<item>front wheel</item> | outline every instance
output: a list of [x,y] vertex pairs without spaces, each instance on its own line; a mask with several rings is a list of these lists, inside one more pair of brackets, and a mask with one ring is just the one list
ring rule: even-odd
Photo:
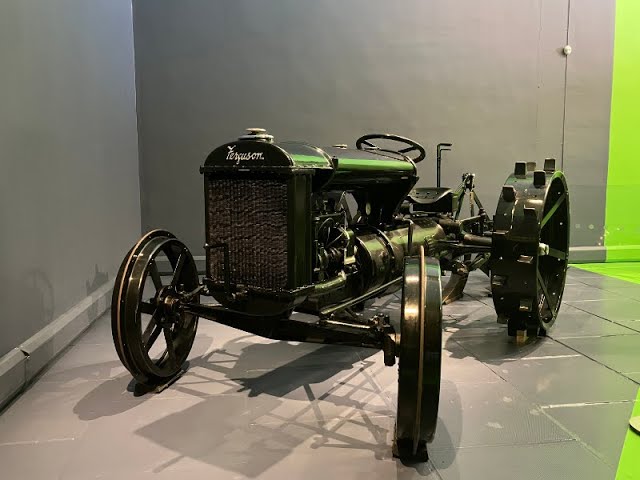
[[424,248],[420,248],[420,257],[413,257],[405,259],[402,296],[397,415],[394,444],[394,455],[403,459],[423,461],[428,460],[426,444],[432,441],[435,433],[438,415],[441,374],[442,342],[442,299],[440,263],[437,259],[424,256]]
[[[198,286],[198,276],[194,259],[185,245],[165,230],[155,230],[148,233],[129,251],[120,267],[114,286],[111,308],[113,339],[118,356],[127,369],[139,383],[153,387],[161,385],[169,381],[179,373],[192,347],[197,327],[198,317],[180,310],[178,300],[183,293],[194,291]],[[159,264],[168,271],[161,272]],[[191,298],[198,300],[197,296]]]

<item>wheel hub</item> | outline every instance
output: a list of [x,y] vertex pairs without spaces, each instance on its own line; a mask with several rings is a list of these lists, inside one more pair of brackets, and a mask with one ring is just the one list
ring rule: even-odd
[[[181,299],[174,286],[166,286],[161,289],[157,296],[155,301],[157,306],[164,312],[163,319],[168,320],[176,319],[181,309]],[[167,323],[173,323],[172,321]]]

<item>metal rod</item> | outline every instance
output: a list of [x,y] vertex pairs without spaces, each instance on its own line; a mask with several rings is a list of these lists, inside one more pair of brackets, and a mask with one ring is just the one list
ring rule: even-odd
[[345,272],[340,272],[337,277],[318,283],[314,285],[313,295],[326,294],[344,287],[346,283],[347,278]]
[[274,340],[291,341],[361,347],[380,349],[383,347],[384,335],[382,331],[370,327],[364,328],[360,325],[352,325],[345,322],[331,322],[321,321],[313,323],[280,317],[262,317],[229,310],[219,305],[205,305],[197,303],[190,303],[182,305],[184,311],[246,332]]
[[437,145],[436,170],[436,185],[439,189],[441,186],[441,171],[442,151],[451,151],[452,143],[441,143]]
[[230,260],[229,247],[226,242],[222,242],[215,244],[211,245],[205,244],[205,250],[210,250],[222,248],[223,250],[223,274],[225,289],[225,293],[227,297],[231,297],[231,291],[230,268]]
[[487,247],[492,247],[492,238],[475,235],[469,234],[465,234],[463,238],[463,243],[466,245],[480,246]]
[[321,319],[329,317],[338,312],[349,308],[359,303],[379,295],[379,294],[401,282],[402,277],[397,277],[397,278],[360,296],[347,301],[324,309],[319,312],[319,316]]

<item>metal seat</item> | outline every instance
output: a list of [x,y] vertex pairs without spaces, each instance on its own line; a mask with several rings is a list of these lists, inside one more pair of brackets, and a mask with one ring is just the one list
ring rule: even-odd
[[417,188],[411,191],[407,199],[413,206],[413,211],[435,212],[444,213],[453,212],[454,200],[454,192],[451,188],[435,187],[429,187],[427,188]]

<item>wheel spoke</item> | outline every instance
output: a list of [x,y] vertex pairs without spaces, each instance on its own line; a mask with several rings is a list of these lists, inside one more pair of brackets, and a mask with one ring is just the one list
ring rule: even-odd
[[545,301],[552,315],[555,317],[555,306],[552,300],[549,295],[545,284],[541,274],[539,270],[537,272],[537,278],[538,284],[542,290],[543,294],[545,297]]
[[145,345],[148,343],[154,329],[157,324],[157,320],[159,316],[160,312],[158,311],[154,313],[154,314],[151,318],[147,326],[142,334],[141,341],[142,339],[142,344]]
[[167,345],[167,353],[170,361],[174,364],[176,364],[176,356],[175,349],[172,336],[171,331],[169,327],[163,329],[164,335],[165,340]]
[[171,286],[176,287],[181,276],[183,268],[185,264],[187,256],[186,250],[182,250],[177,261],[176,265],[171,282]]
[[150,334],[148,341],[144,344],[144,347],[147,353],[148,353],[158,338],[162,330],[163,330],[161,326],[157,324],[154,324],[153,330]]
[[156,291],[159,291],[163,286],[160,274],[159,273],[156,262],[154,261],[153,261],[150,266],[150,273],[153,283],[155,287]]
[[154,315],[156,311],[156,306],[148,302],[140,302],[139,307],[140,305],[140,311],[145,314]]
[[548,256],[550,256],[556,258],[560,260],[566,260],[567,258],[567,253],[561,250],[553,248],[549,248]]
[[539,228],[543,228],[548,222],[556,212],[558,209],[566,199],[566,192],[563,192],[561,196],[557,199],[556,203],[553,206],[547,213],[542,220]]

